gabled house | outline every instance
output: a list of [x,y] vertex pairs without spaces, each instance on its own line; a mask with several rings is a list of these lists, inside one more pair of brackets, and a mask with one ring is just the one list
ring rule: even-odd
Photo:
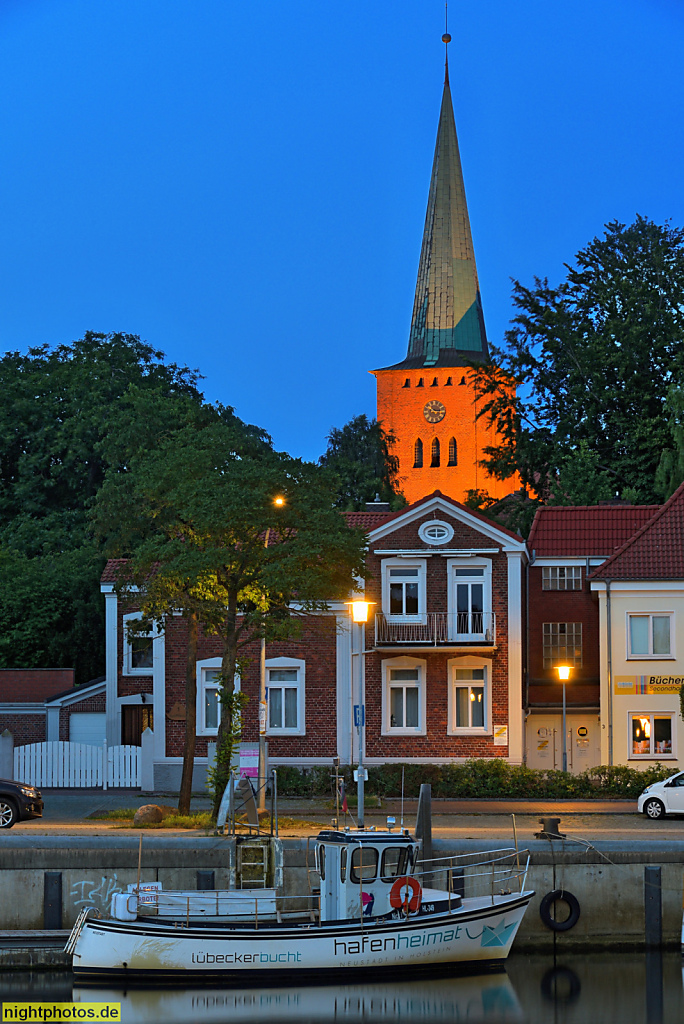
[[[365,672],[365,750],[367,763],[402,762],[443,762],[476,756],[499,757],[522,762],[523,584],[527,553],[523,539],[437,491],[394,514],[375,505],[366,512],[348,514],[349,522],[368,531],[369,553],[363,590],[375,613],[364,630],[352,629],[346,603],[331,603],[326,613],[306,617],[298,639],[267,646],[267,735],[270,763],[301,766],[330,763],[333,756],[352,764],[359,756],[353,709],[360,704],[360,672]],[[145,726],[153,727],[155,746],[155,787],[174,789],[179,785],[185,724],[185,677],[186,625],[182,616],[170,616],[158,634],[131,642],[126,624],[139,614],[135,606],[124,606],[114,589],[119,563],[109,562],[101,579],[107,612],[107,743],[136,742]],[[222,647],[216,638],[200,636],[197,669],[197,786],[202,784],[219,720],[218,683]],[[243,740],[258,739],[259,643],[246,647],[247,665],[239,684],[250,698],[243,715]]]
[[529,536],[527,666],[524,706],[526,714],[526,762],[530,767],[560,769],[562,765],[562,688],[555,668],[562,663],[571,667],[571,677],[566,687],[566,745],[569,771],[579,772],[590,766],[605,763],[601,751],[599,615],[597,596],[590,587],[588,580],[594,570],[601,565],[658,511],[659,506],[634,506],[619,503],[593,506],[546,506],[538,509]]
[[0,734],[6,730],[12,734],[14,746],[60,740],[100,745],[105,737],[105,678],[93,680],[81,686],[74,686],[74,669],[0,669]]
[[638,765],[656,762],[672,763],[673,772],[684,757],[684,725],[680,711],[680,693],[684,677],[684,483],[619,549],[589,576],[591,591],[598,597],[600,629],[601,731],[601,763]]

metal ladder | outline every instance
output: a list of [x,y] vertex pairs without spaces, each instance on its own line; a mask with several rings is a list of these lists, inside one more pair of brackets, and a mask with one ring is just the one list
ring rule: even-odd
[[237,847],[238,875],[240,888],[267,888],[268,884],[269,862],[269,843],[267,842],[242,843]]
[[95,913],[100,916],[96,908],[90,907],[84,907],[80,912],[74,924],[64,948],[65,954],[73,954],[79,937],[89,915]]

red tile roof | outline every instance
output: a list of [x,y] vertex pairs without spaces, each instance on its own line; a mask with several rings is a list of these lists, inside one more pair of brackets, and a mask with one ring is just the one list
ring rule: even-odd
[[666,579],[684,579],[684,484],[682,484],[667,502],[628,540],[602,565],[588,578],[595,579],[652,580]]
[[610,556],[659,511],[659,505],[640,506],[628,505],[598,505],[594,506],[545,506],[537,510],[527,543],[530,552],[534,551],[537,557],[567,557]]
[[70,689],[74,686],[74,669],[0,669],[0,702],[25,703],[40,703],[60,692]]
[[363,512],[345,512],[344,516],[347,523],[350,527],[362,528],[368,532],[378,526],[394,514],[390,512],[367,511]]
[[117,582],[120,567],[126,564],[128,560],[126,559],[109,559],[102,573],[100,583],[113,583]]

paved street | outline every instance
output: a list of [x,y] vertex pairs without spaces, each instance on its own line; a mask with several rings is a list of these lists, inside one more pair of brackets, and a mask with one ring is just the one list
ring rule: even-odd
[[[510,842],[513,833],[511,814],[515,814],[519,843],[529,843],[540,828],[538,819],[543,815],[554,815],[561,818],[560,831],[575,839],[591,842],[641,839],[645,840],[684,841],[684,817],[653,822],[636,813],[636,804],[628,801],[553,801],[433,801],[433,834],[436,838],[481,839]],[[139,830],[122,827],[115,822],[91,820],[88,815],[120,807],[136,807],[146,803],[174,804],[174,798],[167,796],[141,796],[140,792],[99,791],[44,791],[45,813],[42,819],[21,823],[12,829],[12,834],[59,835],[106,834],[139,834]],[[329,826],[331,813],[326,801],[281,800],[280,815]],[[398,826],[400,822],[400,801],[390,800],[380,809],[368,809],[365,823],[379,827],[384,826],[388,814],[394,815]],[[404,804],[404,826],[412,829],[415,824],[416,800]],[[283,835],[300,835],[314,833],[317,828],[285,826],[281,831]],[[210,805],[208,798],[195,798],[192,805],[192,811],[205,811]],[[195,831],[163,829],[161,835],[184,835],[191,839]]]

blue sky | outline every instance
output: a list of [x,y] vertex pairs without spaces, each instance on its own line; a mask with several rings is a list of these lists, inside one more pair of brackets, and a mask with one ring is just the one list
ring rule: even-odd
[[[68,342],[88,330],[136,332],[174,360],[201,369],[206,397],[234,406],[239,415],[270,430],[278,447],[309,459],[324,451],[326,433],[361,412],[375,413],[374,380],[366,371],[399,360],[405,355],[444,70],[442,0],[286,0],[256,4],[224,0],[0,0],[0,344],[4,350]],[[684,4],[679,0],[577,0],[572,4],[462,0],[449,10],[451,82],[489,339],[499,344],[510,317],[510,278],[561,277],[564,264],[612,219],[631,221],[636,213],[684,225]]]

